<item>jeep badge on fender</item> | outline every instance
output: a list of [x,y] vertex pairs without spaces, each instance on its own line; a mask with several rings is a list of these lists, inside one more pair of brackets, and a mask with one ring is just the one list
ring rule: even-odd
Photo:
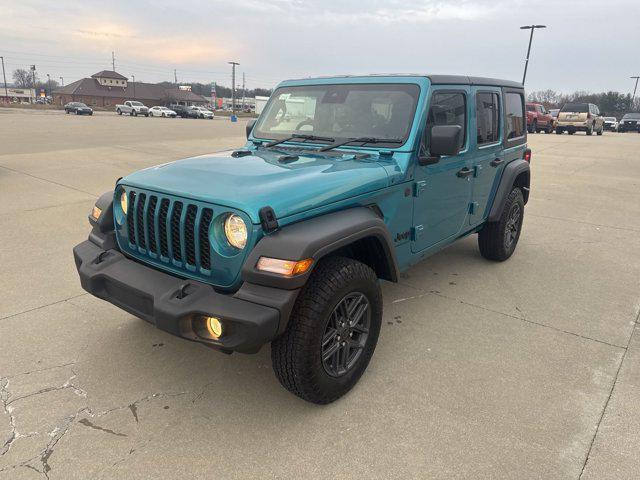
[[114,190],[101,195],[88,217],[92,227],[88,240],[73,248],[82,288],[171,334],[227,352],[254,353],[270,341],[274,371],[284,387],[305,400],[321,404],[332,402],[348,392],[364,373],[377,345],[383,313],[380,279],[396,283],[401,271],[463,237],[477,233],[480,252],[487,260],[504,261],[514,253],[521,232],[525,205],[529,198],[531,152],[528,148],[523,85],[515,82],[462,76],[419,76],[401,75],[323,78],[285,81],[276,88],[259,119],[247,125],[247,144],[238,150],[190,158],[136,172],[118,180]]

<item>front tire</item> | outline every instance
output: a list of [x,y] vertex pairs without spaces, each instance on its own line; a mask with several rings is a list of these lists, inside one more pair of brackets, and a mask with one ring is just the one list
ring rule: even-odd
[[528,130],[530,134],[536,133],[537,131],[537,122],[535,119],[530,125]]
[[318,404],[327,404],[336,400],[351,390],[366,369],[376,347],[382,320],[382,296],[379,282],[373,270],[363,263],[345,257],[330,257],[321,261],[311,275],[296,301],[286,331],[271,344],[271,353],[273,368],[277,378],[286,389],[304,400]]
[[117,109],[117,113],[118,115],[122,115],[122,111],[119,109]]
[[135,117],[137,117],[137,115],[138,115],[136,110],[132,110],[131,115]]
[[594,129],[593,125],[592,125],[587,128],[586,133],[587,136],[591,136],[593,133]]
[[514,253],[521,231],[523,221],[524,209],[524,200],[522,192],[520,188],[515,186],[507,198],[501,217],[497,222],[488,222],[478,234],[478,242],[481,255],[487,259],[495,261],[505,261]]

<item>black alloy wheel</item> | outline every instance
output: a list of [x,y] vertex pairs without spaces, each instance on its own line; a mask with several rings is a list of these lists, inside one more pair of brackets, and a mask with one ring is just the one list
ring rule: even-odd
[[325,370],[331,377],[339,377],[348,373],[357,362],[364,349],[369,334],[371,313],[368,298],[360,292],[351,292],[340,301],[329,316],[322,341],[322,363]]
[[512,206],[507,219],[506,226],[504,234],[504,242],[506,249],[510,250],[514,242],[517,238],[519,234],[520,230],[520,225],[522,217],[522,212],[519,204],[515,202]]

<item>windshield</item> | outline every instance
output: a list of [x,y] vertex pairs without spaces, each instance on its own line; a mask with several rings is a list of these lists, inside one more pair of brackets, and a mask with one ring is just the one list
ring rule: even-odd
[[567,104],[562,108],[562,112],[581,113],[587,113],[589,112],[589,108],[588,104],[584,103],[579,103],[575,104]]
[[623,119],[640,119],[640,113],[628,113],[623,116]]
[[144,105],[140,102],[136,101],[131,101],[133,102],[130,102],[132,106],[141,106]]
[[614,117],[605,117],[605,121],[615,122],[616,120],[616,118]]
[[87,107],[87,105],[83,103],[77,103],[76,106],[79,107]]
[[[410,132],[420,90],[416,84],[343,84],[341,85],[323,85],[284,87],[277,89],[271,97],[253,132],[254,137],[281,140],[297,133],[332,138],[336,141],[352,138],[371,137],[382,139],[400,139],[405,142]],[[388,146],[399,147],[398,143],[390,142]]]
[[529,111],[534,112],[536,111],[536,107],[533,105],[526,105],[526,110]]

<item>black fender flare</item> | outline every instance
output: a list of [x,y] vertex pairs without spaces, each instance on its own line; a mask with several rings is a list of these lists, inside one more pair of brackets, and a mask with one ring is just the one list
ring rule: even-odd
[[95,206],[102,210],[97,222],[89,213],[89,221],[92,227],[89,237],[89,240],[100,247],[105,250],[117,248],[117,243],[115,238],[114,225],[113,208],[114,190],[103,193],[95,202]]
[[502,174],[500,182],[495,195],[488,219],[489,222],[494,222],[499,220],[502,214],[505,202],[513,187],[516,183],[517,178],[523,174],[525,179],[520,186],[523,190],[523,195],[526,204],[528,200],[530,184],[530,163],[523,159],[518,159],[510,162],[506,165]]
[[[242,268],[242,279],[249,283],[284,289],[295,289],[303,287],[316,264],[325,256],[342,248],[364,239],[373,239],[381,248],[381,256],[377,260],[385,263],[386,273],[383,278],[394,282],[398,281],[399,272],[392,238],[384,222],[371,208],[357,207],[326,214],[286,226],[262,238],[249,254]],[[257,270],[256,266],[261,256],[289,260],[301,260],[311,258],[315,261],[311,270],[295,277],[287,277]]]

